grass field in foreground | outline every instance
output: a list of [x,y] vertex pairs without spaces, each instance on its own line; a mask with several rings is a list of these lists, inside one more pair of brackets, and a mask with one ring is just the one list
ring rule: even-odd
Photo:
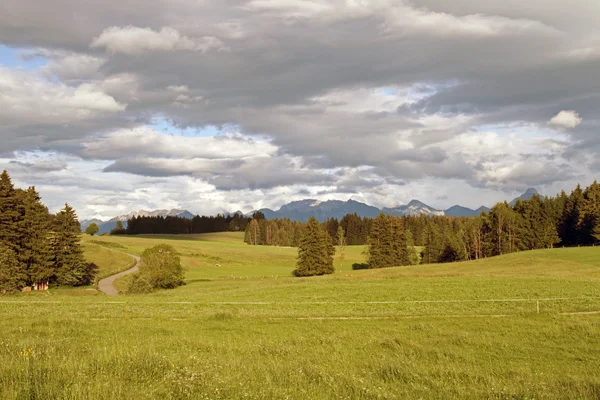
[[590,313],[600,311],[600,248],[541,250],[464,263],[351,271],[350,263],[363,261],[362,247],[348,248],[347,266],[329,277],[291,278],[297,249],[253,247],[242,244],[239,233],[179,237],[104,237],[95,239],[123,245],[124,251],[136,254],[157,243],[170,243],[180,251],[186,271],[187,286],[150,295],[110,298],[75,288],[0,298],[0,313],[3,325],[0,334],[0,391],[2,398],[62,398],[79,399],[150,398],[155,399],[206,398],[361,398],[365,399],[404,398],[566,398],[600,398],[600,314]]

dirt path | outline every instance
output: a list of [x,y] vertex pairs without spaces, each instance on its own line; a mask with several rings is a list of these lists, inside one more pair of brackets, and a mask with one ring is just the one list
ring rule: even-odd
[[128,255],[136,260],[136,264],[130,269],[103,279],[98,282],[98,290],[104,292],[107,296],[115,296],[119,294],[118,290],[114,286],[114,282],[118,279],[129,274],[136,273],[139,269],[140,257],[130,254],[111,249],[112,251],[116,251]]

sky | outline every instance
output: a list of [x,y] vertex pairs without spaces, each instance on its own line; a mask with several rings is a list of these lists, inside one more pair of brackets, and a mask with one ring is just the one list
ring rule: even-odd
[[107,218],[141,209],[181,208],[201,214],[269,207],[275,209],[290,201],[308,198],[362,201],[378,207],[393,207],[417,199],[441,210],[457,204],[474,208],[513,198],[531,186],[547,196],[593,182],[600,170],[600,38],[598,23],[600,4],[597,0],[485,0],[214,0],[109,0],[90,2],[75,0],[3,0],[0,15],[0,169],[7,169],[17,187],[35,186],[52,212],[69,202],[82,218]]

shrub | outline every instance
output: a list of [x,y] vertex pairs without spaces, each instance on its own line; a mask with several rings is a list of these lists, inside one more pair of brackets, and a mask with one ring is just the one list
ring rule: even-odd
[[128,293],[137,294],[143,294],[152,293],[153,289],[149,282],[145,279],[144,279],[140,273],[137,273],[132,276],[132,279],[129,285]]
[[173,247],[169,245],[161,244],[145,250],[141,256],[140,273],[141,277],[147,281],[151,288],[174,288],[184,284],[184,274],[179,255]]

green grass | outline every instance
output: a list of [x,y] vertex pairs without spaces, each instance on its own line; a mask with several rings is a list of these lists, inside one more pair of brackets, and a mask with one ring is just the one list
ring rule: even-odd
[[[113,298],[76,289],[24,294],[0,298],[3,327],[0,331],[0,397],[12,399],[31,398],[107,399],[122,398],[175,399],[230,398],[324,398],[393,399],[397,398],[600,399],[600,314],[586,313],[600,310],[600,247],[533,251],[465,263],[351,271],[352,262],[364,262],[363,247],[348,247],[344,268],[329,277],[291,278],[297,249],[246,246],[239,233],[167,237],[104,237],[92,239],[120,244],[133,255],[159,243],[170,243],[180,251],[188,284],[175,290]],[[109,249],[84,239],[87,254]]]
[[[121,248],[110,244],[110,242],[105,243],[94,240],[89,241],[84,239],[83,246],[86,261],[95,263],[99,267],[97,279],[101,279],[129,269],[135,265],[135,260],[126,254],[124,254],[120,251],[126,250],[126,247],[121,245]],[[103,243],[100,245],[96,243]],[[110,249],[112,249],[118,250],[116,251]]]

